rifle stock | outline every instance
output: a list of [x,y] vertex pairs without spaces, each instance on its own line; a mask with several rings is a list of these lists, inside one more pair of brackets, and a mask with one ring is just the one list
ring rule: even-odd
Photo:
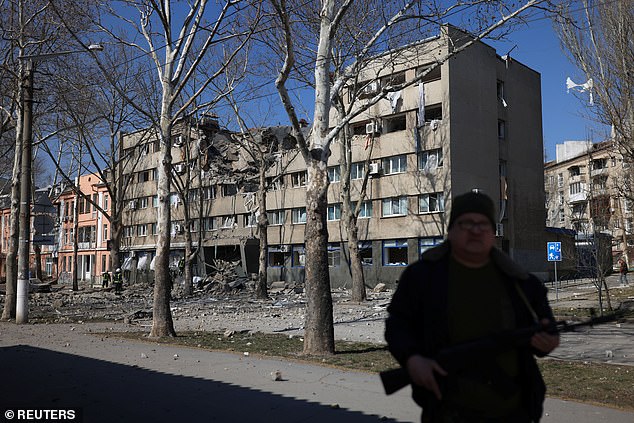
[[[502,332],[442,349],[435,359],[443,369],[450,372],[458,367],[460,363],[464,363],[464,358],[471,357],[475,354],[482,354],[500,350],[506,347],[513,346],[527,345],[533,334],[544,329],[540,324],[531,327]],[[400,367],[380,372],[380,376],[386,395],[390,395],[409,385],[411,381],[408,373],[404,368]],[[608,315],[590,319],[582,322],[570,323],[563,321],[557,321],[553,327],[546,329],[550,333],[572,332],[579,327],[588,326],[615,321],[621,317],[624,313],[613,313]]]

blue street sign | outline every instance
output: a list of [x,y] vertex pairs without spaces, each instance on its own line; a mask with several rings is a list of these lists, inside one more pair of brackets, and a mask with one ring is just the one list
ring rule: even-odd
[[548,242],[547,245],[547,255],[548,261],[561,261],[562,259],[561,248],[561,242]]

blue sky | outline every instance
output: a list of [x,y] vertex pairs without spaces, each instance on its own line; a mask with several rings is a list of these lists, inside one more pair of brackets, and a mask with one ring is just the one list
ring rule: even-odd
[[503,55],[516,45],[515,49],[510,53],[511,57],[540,73],[542,84],[542,111],[544,147],[548,160],[555,160],[555,145],[568,140],[584,140],[601,141],[606,134],[607,129],[595,123],[587,117],[589,110],[589,95],[585,93],[575,96],[572,91],[567,95],[565,82],[568,75],[576,83],[586,83],[586,76],[574,66],[570,62],[561,47],[557,36],[552,27],[551,21],[546,19],[540,19],[531,21],[528,27],[522,27],[510,34],[508,42],[487,42],[495,47],[499,55]]

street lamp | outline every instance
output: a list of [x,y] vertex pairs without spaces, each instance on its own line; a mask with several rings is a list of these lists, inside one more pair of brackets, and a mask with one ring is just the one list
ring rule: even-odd
[[78,53],[84,53],[88,51],[100,51],[104,48],[98,44],[91,44],[86,49],[55,52],[31,55],[23,55],[18,58],[24,61],[26,80],[23,88],[22,109],[22,118],[23,126],[21,160],[20,189],[19,222],[18,267],[16,293],[16,324],[28,323],[28,298],[30,287],[30,222],[32,163],[32,113],[34,72],[33,67],[34,61],[56,56]]

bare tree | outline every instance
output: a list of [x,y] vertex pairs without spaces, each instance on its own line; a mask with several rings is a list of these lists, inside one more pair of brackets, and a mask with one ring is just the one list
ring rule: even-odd
[[[634,31],[632,23],[634,19],[634,9],[630,0],[618,0],[606,2],[594,0],[583,0],[579,2],[563,3],[561,14],[558,18],[556,26],[562,45],[573,63],[582,71],[585,77],[592,80],[590,90],[595,100],[594,107],[587,108],[597,121],[612,127],[614,138],[623,154],[631,164],[634,160],[634,100],[632,96],[634,89]],[[634,195],[630,185],[628,192],[623,194],[633,200]],[[583,96],[584,103],[588,101],[587,92]]]
[[[180,3],[178,12],[172,9],[172,2],[143,1],[139,2],[126,1],[118,2],[105,13],[118,19],[144,40],[146,48],[124,34],[117,34],[107,26],[105,21],[96,23],[118,43],[122,43],[141,52],[144,58],[149,58],[156,77],[155,81],[160,88],[153,108],[129,99],[139,113],[144,114],[156,130],[161,150],[161,162],[158,168],[158,233],[155,267],[153,322],[150,336],[175,336],[169,304],[170,300],[171,278],[169,270],[170,237],[169,232],[171,217],[169,200],[172,183],[172,128],[177,121],[192,113],[193,106],[210,107],[222,99],[225,93],[217,84],[220,75],[229,70],[229,66],[244,51],[253,29],[244,29],[240,17],[241,10],[250,6],[249,2],[228,0],[217,7],[212,7],[207,0],[194,0],[185,5]],[[101,66],[109,83],[116,87],[118,82],[109,77],[106,67]],[[131,18],[135,13],[139,16],[137,21]]]
[[[438,22],[459,11],[463,22],[473,24],[464,29],[472,32],[436,61],[435,66],[439,66],[451,57],[511,22],[527,10],[548,3],[543,1],[533,0],[518,3],[498,1],[441,4],[413,1],[384,5],[376,10],[388,11],[377,20],[377,27],[368,33],[360,31],[354,53],[343,62],[339,74],[333,67],[339,36],[345,29],[344,20],[358,8],[369,7],[367,2],[324,0],[319,3],[318,13],[306,22],[300,19],[305,9],[285,0],[270,0],[280,24],[283,63],[275,82],[283,105],[294,128],[300,150],[308,169],[308,180],[306,196],[307,211],[306,238],[306,280],[307,308],[304,343],[304,354],[332,354],[334,350],[334,336],[327,252],[328,235],[326,221],[328,179],[327,164],[332,143],[351,120],[386,96],[390,92],[394,92],[419,82],[433,67],[420,74],[415,80],[386,87],[366,102],[356,102],[346,116],[331,124],[331,115],[334,102],[362,71],[382,66],[390,66],[391,54],[384,54],[380,63],[372,56],[381,51],[392,51],[391,38],[394,34],[414,28],[439,28]],[[302,51],[311,53],[309,68],[314,71],[315,102],[312,132],[308,138],[302,136],[295,105],[287,86],[298,66],[298,58]],[[296,40],[308,39],[308,45],[296,45]]]

